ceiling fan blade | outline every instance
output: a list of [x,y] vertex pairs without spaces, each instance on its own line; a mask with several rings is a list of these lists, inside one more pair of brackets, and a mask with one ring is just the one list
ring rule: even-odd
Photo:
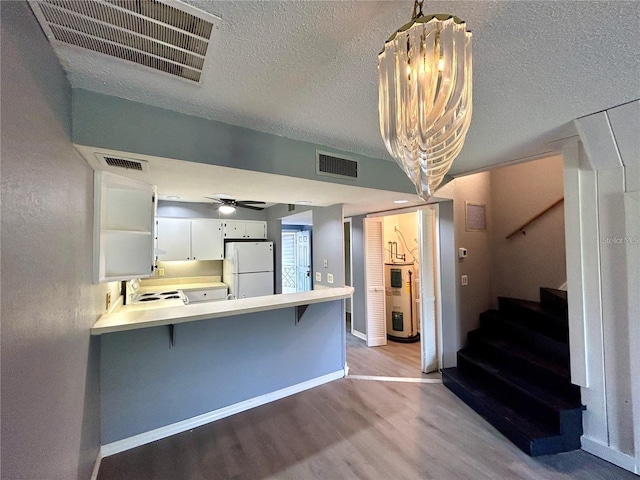
[[237,207],[255,210],[262,211],[260,210],[264,210],[264,207],[259,207],[241,203],[238,202],[236,205]]
[[218,204],[223,205],[221,204],[225,204],[226,203],[222,200],[214,197],[204,197],[211,200],[212,200]]

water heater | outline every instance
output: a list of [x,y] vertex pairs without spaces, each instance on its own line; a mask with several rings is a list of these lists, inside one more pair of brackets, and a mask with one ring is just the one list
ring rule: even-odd
[[393,341],[409,343],[419,341],[419,336],[417,322],[415,281],[416,283],[416,269],[413,263],[385,263],[385,287],[387,338]]

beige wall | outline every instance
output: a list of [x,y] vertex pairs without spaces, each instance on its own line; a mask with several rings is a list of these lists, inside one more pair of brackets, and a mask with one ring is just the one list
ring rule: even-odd
[[[405,213],[407,214],[396,215],[383,217],[383,243],[385,250],[385,254],[384,259],[386,263],[391,261],[389,249],[389,242],[397,242],[397,253],[401,255],[404,254],[406,262],[411,262],[415,260],[419,260],[418,256],[419,246],[417,242],[418,234],[418,217],[416,213]],[[396,226],[402,235],[395,231]],[[402,262],[396,259],[396,263]]]
[[553,157],[492,170],[490,174],[492,214],[491,249],[493,254],[492,297],[505,296],[538,301],[540,287],[558,288],[566,282],[564,224],[564,210],[562,204],[554,208],[525,229],[526,235],[518,234],[507,241],[506,236],[525,222],[552,204],[563,196],[563,162],[561,154]]
[[[489,171],[477,174],[456,178],[437,191],[438,198],[452,198],[454,205],[454,221],[456,249],[462,247],[467,249],[468,255],[465,259],[457,259],[457,291],[459,307],[459,325],[460,345],[465,345],[467,332],[478,327],[480,313],[490,308],[492,304],[492,258],[490,241],[492,202],[490,187],[490,176]],[[487,231],[466,231],[465,224],[465,202],[486,205],[486,211]],[[464,274],[468,275],[468,286],[460,286],[460,277]]]

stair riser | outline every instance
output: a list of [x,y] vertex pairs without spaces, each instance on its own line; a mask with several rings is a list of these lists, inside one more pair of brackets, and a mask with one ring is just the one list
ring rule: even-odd
[[499,311],[506,317],[517,323],[537,332],[556,340],[564,343],[568,343],[568,326],[558,321],[540,313],[529,309],[504,298],[499,298]]
[[457,396],[466,404],[508,438],[514,444],[528,455],[532,455],[531,446],[531,442],[509,426],[507,421],[490,410],[484,408],[481,402],[477,401],[477,397],[468,392],[464,387],[454,380],[452,380],[443,372],[442,378],[443,384]]
[[503,337],[517,344],[525,346],[531,350],[543,355],[547,355],[568,365],[569,363],[569,348],[567,343],[559,342],[536,332],[529,330],[524,326],[505,321],[490,314],[483,313],[480,317],[481,328],[485,329],[489,332]]
[[536,382],[539,384],[558,392],[578,402],[580,399],[580,392],[579,387],[571,384],[568,377],[560,374],[556,371],[548,369],[543,366],[530,362],[525,358],[518,357],[504,351],[493,345],[483,342],[483,338],[477,330],[469,333],[468,338],[470,347],[484,358],[490,361],[496,365],[509,371]]
[[568,318],[568,310],[566,298],[561,297],[556,291],[544,288],[540,288],[540,303],[547,309],[556,313],[564,318]]
[[560,423],[559,412],[552,407],[514,386],[506,382],[462,356],[458,355],[458,368],[467,374],[475,377],[486,388],[487,392],[493,395],[512,408],[513,410],[538,422],[548,425],[559,433],[560,431]]

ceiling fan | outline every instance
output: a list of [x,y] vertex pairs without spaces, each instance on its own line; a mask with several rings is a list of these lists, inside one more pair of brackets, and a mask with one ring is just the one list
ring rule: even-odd
[[235,207],[250,209],[259,211],[264,210],[264,207],[256,206],[257,205],[265,205],[265,202],[261,201],[243,200],[237,200],[228,198],[204,197],[211,200],[218,204],[222,207],[227,206],[225,207],[237,208]]

